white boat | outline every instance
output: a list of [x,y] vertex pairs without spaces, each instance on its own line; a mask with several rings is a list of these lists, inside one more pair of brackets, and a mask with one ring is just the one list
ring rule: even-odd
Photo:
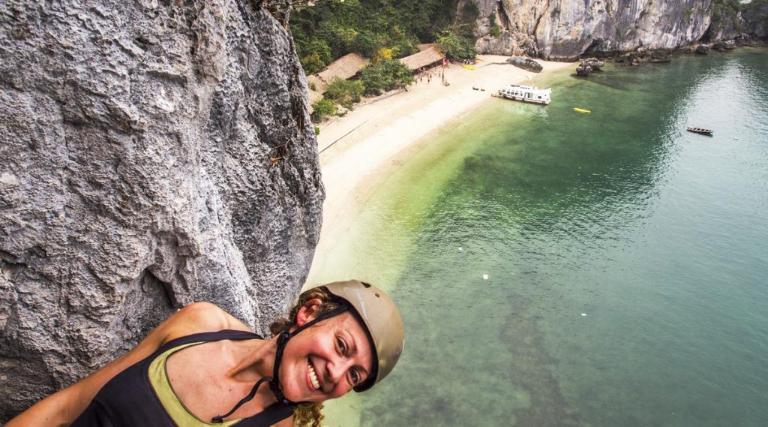
[[498,96],[508,99],[539,104],[548,105],[550,102],[551,88],[543,89],[531,86],[515,85],[510,85],[498,91]]

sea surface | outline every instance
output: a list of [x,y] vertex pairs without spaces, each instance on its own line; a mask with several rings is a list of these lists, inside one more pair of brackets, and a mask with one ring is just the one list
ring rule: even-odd
[[[336,261],[310,279],[319,282],[345,277],[362,277],[388,289],[400,305],[407,329],[406,347],[398,367],[385,382],[370,391],[328,404],[328,426],[768,426],[768,50],[752,48],[724,54],[676,57],[671,64],[650,64],[637,67],[611,66],[583,80],[564,73],[534,83],[553,87],[552,104],[544,107],[494,99],[427,139],[394,174],[384,177],[330,255]],[[712,128],[713,138],[685,132],[687,126]],[[589,108],[591,115],[574,112],[573,107]]]

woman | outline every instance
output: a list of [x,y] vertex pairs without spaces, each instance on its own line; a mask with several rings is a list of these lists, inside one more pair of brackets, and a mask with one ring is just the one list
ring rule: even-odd
[[385,377],[393,368],[401,353],[404,339],[402,319],[394,303],[382,290],[363,282],[352,280],[332,283],[304,292],[290,314],[290,320],[276,321],[272,326],[273,337],[265,341],[245,325],[213,304],[196,303],[182,309],[153,330],[137,347],[79,382],[42,400],[9,422],[6,427],[63,425],[84,426],[192,426],[213,425],[264,426],[319,425],[321,401],[345,395],[351,388],[358,392],[366,390]]

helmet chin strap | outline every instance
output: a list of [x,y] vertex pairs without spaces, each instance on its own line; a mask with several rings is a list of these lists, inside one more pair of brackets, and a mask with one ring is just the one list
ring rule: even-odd
[[289,406],[295,406],[303,402],[294,402],[289,400],[285,397],[280,384],[279,370],[282,360],[283,353],[288,341],[302,331],[321,321],[348,311],[346,304],[342,302],[340,306],[334,309],[320,314],[314,319],[297,328],[291,332],[286,331],[279,334],[277,338],[277,345],[272,377],[266,376],[259,379],[248,394],[242,399],[227,413],[212,418],[212,423],[222,423],[224,419],[232,414],[243,405],[254,398],[259,388],[264,382],[268,382],[270,389],[276,398],[277,402]]

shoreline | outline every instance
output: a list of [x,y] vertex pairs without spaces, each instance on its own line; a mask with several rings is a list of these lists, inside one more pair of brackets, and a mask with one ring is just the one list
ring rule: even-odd
[[[404,156],[428,141],[428,136],[473,111],[475,107],[491,99],[491,93],[508,84],[523,84],[565,69],[577,67],[578,63],[539,61],[544,69],[539,73],[530,72],[505,63],[507,56],[479,55],[477,63],[472,67],[459,64],[450,64],[445,71],[447,86],[442,84],[439,67],[432,69],[430,82],[424,75],[407,89],[366,99],[343,117],[335,118],[319,125],[318,145],[323,183],[327,195],[323,205],[323,222],[320,237],[306,284],[308,286],[318,282],[333,255],[338,238],[349,228],[361,206],[370,198],[378,181],[403,164]],[[344,276],[344,272],[334,272],[336,277]],[[483,92],[472,88],[483,88]]]

